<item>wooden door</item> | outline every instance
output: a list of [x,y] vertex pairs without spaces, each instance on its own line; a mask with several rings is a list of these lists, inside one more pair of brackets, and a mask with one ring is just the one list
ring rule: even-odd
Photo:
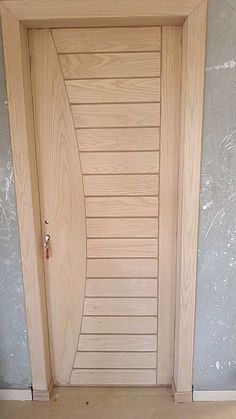
[[30,31],[31,71],[34,100],[34,111],[41,208],[42,236],[50,234],[50,259],[45,261],[49,329],[54,381],[62,385],[147,385],[166,384],[171,381],[173,354],[177,177],[181,44],[181,32],[179,28],[142,27],[126,28],[43,29]]

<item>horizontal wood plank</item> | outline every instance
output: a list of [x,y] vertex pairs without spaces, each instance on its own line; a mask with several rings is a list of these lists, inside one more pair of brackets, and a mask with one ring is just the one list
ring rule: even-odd
[[137,128],[110,128],[102,129],[104,128],[90,129],[77,129],[76,131],[79,148],[80,151],[148,151],[159,150],[159,141],[160,131],[158,127],[152,128],[144,128],[141,127]]
[[65,79],[103,78],[140,77],[160,77],[160,53],[154,52],[148,52],[146,53],[114,53],[80,54],[69,54],[59,55],[59,59],[63,75]]
[[71,105],[74,122],[76,128],[117,127],[143,127],[148,126],[152,127],[159,126],[160,122],[160,103],[136,103],[134,104],[102,104],[80,105]]
[[[85,200],[87,217],[158,217],[158,197],[146,197],[87,197]],[[90,224],[88,219],[88,231],[94,228],[94,224]]]
[[157,314],[157,298],[94,298],[90,298],[85,298],[84,303],[84,315],[93,316],[103,316],[107,315],[114,316],[153,316]]
[[75,361],[74,368],[87,368],[94,369],[92,368],[109,369],[109,368],[116,369],[123,368],[132,369],[141,369],[139,368],[156,369],[156,359],[157,357],[155,352],[137,352],[133,353],[125,352],[77,352]]
[[84,181],[84,188],[86,196],[115,196],[119,195],[123,196],[128,195],[152,195],[154,196],[158,194],[159,180],[158,175],[151,174],[149,175],[86,175],[83,177]]
[[101,316],[83,316],[82,327],[81,333],[84,334],[148,334],[153,334],[157,333],[157,317],[129,317],[121,316],[123,317]]
[[157,273],[158,263],[157,259],[142,259],[91,259],[87,260],[87,276],[90,278],[95,278],[126,277],[149,278],[149,277],[153,278],[157,277]]
[[144,279],[138,278],[139,279],[133,278],[108,278],[94,279],[90,278],[92,279],[87,279],[86,288],[86,296],[91,297],[153,297],[157,296],[157,279],[155,278]]
[[83,174],[102,174],[137,173],[159,173],[159,152],[144,151],[146,152],[98,152],[100,153],[93,152],[87,153],[85,152],[80,154],[82,170]]
[[138,28],[89,28],[83,29],[79,28],[65,29],[56,29],[52,31],[58,53],[108,52],[137,51],[159,51],[161,47],[161,31],[160,27],[142,27]]
[[103,237],[144,237],[158,237],[158,218],[95,218],[87,218],[87,237],[89,238],[98,237],[102,238]]
[[153,238],[117,238],[113,239],[107,238],[100,238],[96,239],[87,239],[87,257],[90,258],[139,258],[137,257],[145,258],[153,258],[157,257],[158,249],[158,243],[157,239]]
[[80,335],[79,346],[79,351],[134,351],[141,352],[152,351],[156,351],[157,347],[157,335]]
[[75,385],[128,385],[126,386],[135,385],[156,385],[156,369],[144,370],[137,370],[133,369],[129,370],[127,369],[123,370],[113,369],[109,370],[97,369],[74,369],[72,372],[70,384]]
[[76,80],[66,80],[66,87],[70,103],[74,104],[85,103],[107,103],[111,102],[115,103],[124,102],[155,102],[160,101],[160,78],[136,78],[134,79],[98,79]]

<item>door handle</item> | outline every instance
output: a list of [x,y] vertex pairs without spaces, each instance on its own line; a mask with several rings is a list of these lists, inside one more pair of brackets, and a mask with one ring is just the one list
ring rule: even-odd
[[45,259],[48,260],[50,256],[50,235],[48,234],[47,233],[44,237],[43,245],[45,250]]

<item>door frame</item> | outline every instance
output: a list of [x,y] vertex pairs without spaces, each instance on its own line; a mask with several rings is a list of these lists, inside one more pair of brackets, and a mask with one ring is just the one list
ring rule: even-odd
[[192,382],[196,279],[200,178],[204,84],[205,51],[207,12],[207,0],[129,0],[129,8],[126,0],[118,0],[114,2],[107,0],[15,0],[1,1],[1,14],[11,136],[19,226],[20,241],[29,343],[32,374],[33,400],[49,400],[53,385],[50,357],[45,284],[42,252],[39,195],[35,149],[35,143],[28,40],[27,28],[73,27],[178,25],[183,26],[182,55],[182,83],[180,133],[180,152],[178,206],[176,289],[175,340],[173,391],[176,401],[192,401]]

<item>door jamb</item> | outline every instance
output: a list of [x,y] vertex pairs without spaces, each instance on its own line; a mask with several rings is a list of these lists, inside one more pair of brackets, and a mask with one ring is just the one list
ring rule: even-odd
[[49,0],[45,3],[40,0],[13,0],[1,2],[1,14],[11,136],[20,237],[21,252],[32,375],[33,396],[34,400],[49,400],[53,385],[50,358],[45,285],[41,239],[39,196],[36,161],[29,54],[27,28],[38,28],[72,26],[116,26],[183,25],[182,88],[181,101],[180,157],[177,246],[177,276],[175,336],[175,350],[173,390],[176,401],[192,401],[192,381],[196,279],[197,249],[199,210],[200,173],[201,155],[204,78],[205,50],[207,11],[207,0],[145,0],[130,0],[128,11],[126,0],[120,0],[112,4],[107,0],[82,0],[78,4],[77,0]]

